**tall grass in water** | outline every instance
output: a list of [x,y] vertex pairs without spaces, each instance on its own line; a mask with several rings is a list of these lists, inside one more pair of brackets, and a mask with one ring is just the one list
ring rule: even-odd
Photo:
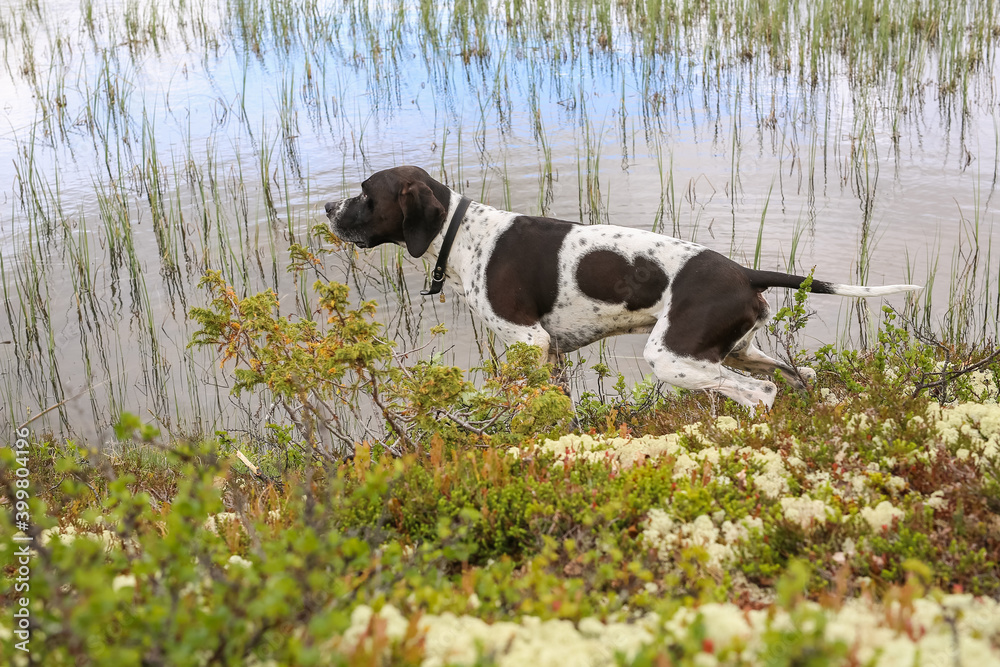
[[943,333],[948,340],[975,341],[1000,338],[1000,296],[990,294],[1000,279],[1000,266],[994,267],[992,224],[987,227],[981,216],[980,191],[977,187],[973,197],[974,209],[971,220],[961,213],[957,242],[952,255],[949,289],[949,306],[941,326]]
[[[855,281],[859,284],[867,284],[871,267],[872,254],[876,243],[876,226],[873,219],[880,169],[877,141],[869,112],[855,118],[854,130],[851,135],[850,153],[845,178],[850,179],[850,185],[858,203],[860,211],[860,219],[858,251],[855,267]],[[850,302],[850,307],[853,311],[858,325],[859,343],[861,347],[867,347],[872,328],[869,307],[865,300],[859,299]]]
[[[637,223],[689,238],[730,218],[735,252],[737,225],[756,226],[755,264],[763,264],[772,222],[804,188],[806,215],[796,220],[788,262],[794,268],[802,230],[813,233],[838,171],[855,199],[860,226],[857,279],[866,281],[875,248],[879,195],[886,186],[886,127],[895,153],[935,100],[964,141],[977,96],[990,95],[1000,23],[995,0],[840,0],[761,2],[746,0],[546,0],[452,0],[421,3],[301,0],[229,0],[222,4],[133,0],[121,4],[84,0],[57,17],[46,3],[25,2],[0,9],[3,67],[20,92],[33,94],[36,118],[14,138],[16,254],[0,258],[11,300],[5,312],[16,360],[38,388],[38,405],[68,396],[61,348],[79,349],[87,382],[111,378],[103,403],[125,406],[136,384],[149,382],[156,405],[170,412],[186,399],[208,414],[211,400],[197,393],[218,380],[210,366],[181,352],[185,326],[161,313],[164,292],[181,319],[199,273],[214,267],[246,293],[267,287],[296,295],[308,310],[303,283],[281,271],[287,244],[307,240],[315,204],[366,172],[402,161],[433,164],[448,184],[509,208],[529,207],[536,194],[539,212],[572,197],[575,168],[580,218],[599,223],[625,207],[618,186],[626,177],[652,186],[636,207],[650,209]],[[954,307],[940,325],[951,332],[988,332],[998,313],[989,194],[978,192],[948,268]],[[337,274],[391,304],[385,310],[410,341],[416,330],[402,257],[388,253],[363,273],[347,261]],[[771,167],[761,157],[777,159],[777,186],[760,216],[747,206],[765,191]],[[69,213],[54,175],[76,179]],[[55,283],[53,256],[70,268],[65,283]],[[70,312],[72,341],[60,337],[65,312]],[[132,349],[142,367],[139,381],[130,371]],[[527,204],[519,187],[535,177]],[[729,195],[721,208],[705,190]],[[853,136],[852,150],[840,149],[841,134]],[[69,308],[57,284],[75,292]],[[423,119],[432,130],[400,126]],[[21,359],[47,360],[29,370]],[[692,168],[691,149],[705,162]]]

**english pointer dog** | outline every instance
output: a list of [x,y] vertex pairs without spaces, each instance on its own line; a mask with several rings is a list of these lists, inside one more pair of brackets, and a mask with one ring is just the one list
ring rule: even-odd
[[[361,195],[324,205],[335,235],[364,249],[391,242],[405,247],[410,256],[437,259],[431,286],[424,294],[438,293],[448,277],[473,310],[504,343],[522,342],[539,346],[549,360],[609,336],[628,333],[650,333],[643,354],[659,381],[692,390],[714,390],[751,409],[760,403],[772,407],[777,385],[732,370],[772,375],[776,368],[794,387],[802,388],[800,377],[815,377],[811,368],[793,368],[764,354],[754,343],[754,335],[768,320],[770,308],[762,293],[771,286],[798,290],[805,277],[746,268],[706,247],[647,231],[611,225],[589,225],[504,211],[472,201],[435,180],[419,167],[403,166],[376,172],[361,184]],[[852,297],[871,297],[921,289],[916,285],[856,286],[813,280],[811,292]]]

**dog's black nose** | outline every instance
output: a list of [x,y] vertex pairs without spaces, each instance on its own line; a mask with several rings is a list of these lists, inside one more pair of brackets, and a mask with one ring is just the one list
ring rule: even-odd
[[328,215],[332,214],[336,209],[340,202],[332,201],[325,204],[325,210]]

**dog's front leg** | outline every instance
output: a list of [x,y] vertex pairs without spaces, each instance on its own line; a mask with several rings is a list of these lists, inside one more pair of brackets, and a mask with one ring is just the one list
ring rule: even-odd
[[491,318],[483,318],[487,327],[494,331],[499,339],[507,346],[519,342],[541,348],[540,362],[545,363],[551,360],[554,354],[549,334],[540,325],[528,326],[521,326],[501,321],[490,321]]
[[569,375],[565,357],[552,342],[549,334],[539,325],[531,327],[522,327],[498,325],[490,325],[507,346],[517,342],[521,342],[540,348],[541,352],[539,359],[540,363],[552,365],[551,377],[554,384],[562,389],[566,395],[570,397]]

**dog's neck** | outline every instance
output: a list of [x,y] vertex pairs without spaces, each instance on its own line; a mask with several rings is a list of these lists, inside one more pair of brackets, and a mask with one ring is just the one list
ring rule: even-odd
[[429,288],[420,292],[423,296],[438,294],[443,288],[446,279],[450,253],[471,201],[468,197],[461,196],[449,220],[443,236],[440,241],[437,259],[431,275],[431,282]]
[[[445,274],[447,283],[460,292],[464,292],[464,282],[470,277],[476,261],[484,262],[483,250],[487,252],[491,249],[482,249],[477,245],[484,238],[480,231],[472,231],[470,227],[503,223],[516,214],[504,212],[473,200],[461,221],[451,247]],[[463,196],[460,192],[449,189],[450,193],[446,215],[441,230],[431,243],[421,258],[433,265],[439,258],[448,228]],[[480,257],[476,257],[477,251],[480,251]]]
[[[448,188],[449,197],[447,203],[447,209],[441,229],[432,241],[421,258],[431,262],[436,261],[440,255],[446,234],[452,219],[462,198],[462,194]],[[456,245],[459,240],[463,235],[462,225],[460,223],[453,245]],[[476,205],[474,201],[472,205]]]

